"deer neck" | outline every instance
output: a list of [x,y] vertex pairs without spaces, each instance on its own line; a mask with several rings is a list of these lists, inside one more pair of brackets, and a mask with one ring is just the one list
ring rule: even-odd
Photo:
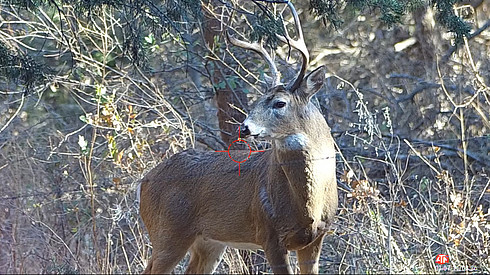
[[[323,214],[325,197],[325,193],[332,188],[327,185],[329,175],[324,172],[330,168],[327,167],[335,157],[333,142],[329,132],[329,128],[325,123],[324,128],[311,134],[304,132],[288,136],[283,139],[275,141],[275,146],[274,153],[270,156],[273,158],[273,162],[278,164],[273,168],[276,175],[282,175],[277,178],[286,178],[287,183],[280,183],[288,197],[293,201],[293,211],[297,213],[300,217],[304,217],[306,223],[320,222]],[[281,198],[276,193],[276,200]]]

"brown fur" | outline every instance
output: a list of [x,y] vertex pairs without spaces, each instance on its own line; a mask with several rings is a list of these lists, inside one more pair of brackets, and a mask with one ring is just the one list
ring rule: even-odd
[[[322,86],[325,71],[321,68],[307,76],[298,91],[290,92],[274,88],[258,102],[244,123],[252,134],[274,139],[273,149],[260,153],[255,153],[241,165],[241,172],[238,176],[238,165],[224,153],[189,150],[176,154],[149,172],[142,180],[140,212],[153,244],[153,256],[144,273],[169,273],[188,251],[192,253],[187,273],[210,273],[215,269],[227,244],[237,247],[259,247],[263,249],[274,273],[293,273],[288,261],[288,250],[297,250],[301,273],[318,273],[318,262],[325,230],[334,217],[337,207],[337,194],[334,145],[329,128],[320,112],[308,99]],[[287,106],[279,110],[272,107],[276,100],[287,101]],[[255,132],[252,126],[267,130],[260,134]]]

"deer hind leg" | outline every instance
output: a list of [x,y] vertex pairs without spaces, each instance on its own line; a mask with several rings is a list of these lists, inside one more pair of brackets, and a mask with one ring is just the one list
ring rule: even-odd
[[193,241],[191,239],[190,241],[182,239],[177,236],[168,237],[164,237],[155,242],[153,246],[153,254],[149,262],[147,267],[144,272],[144,274],[170,274],[178,263],[184,257]]
[[322,244],[324,237],[323,233],[322,235],[318,236],[315,240],[303,249],[297,251],[298,262],[300,267],[300,274],[318,274],[319,264],[319,260],[321,252]]
[[186,273],[190,273],[207,274],[213,273],[216,268],[220,262],[225,250],[226,246],[218,242],[210,240],[205,240],[201,238],[197,238],[190,248],[191,258]]

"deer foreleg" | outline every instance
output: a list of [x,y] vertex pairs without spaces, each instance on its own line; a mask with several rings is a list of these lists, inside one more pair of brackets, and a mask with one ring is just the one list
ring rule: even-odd
[[316,238],[312,243],[302,249],[297,251],[298,262],[300,267],[300,274],[318,274],[319,268],[319,261],[322,245],[323,239],[325,234],[322,234]]

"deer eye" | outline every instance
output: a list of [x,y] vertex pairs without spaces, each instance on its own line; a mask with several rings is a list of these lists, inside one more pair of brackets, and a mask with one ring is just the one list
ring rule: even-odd
[[273,108],[277,109],[282,108],[286,106],[286,102],[280,101],[278,101],[274,103]]

